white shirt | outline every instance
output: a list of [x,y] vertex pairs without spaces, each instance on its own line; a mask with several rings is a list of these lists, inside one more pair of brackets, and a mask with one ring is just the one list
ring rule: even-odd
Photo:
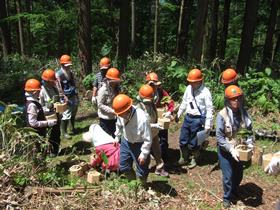
[[[213,119],[213,110],[212,99],[210,91],[202,84],[198,89],[194,91],[194,94],[192,94],[192,89],[191,85],[188,85],[184,93],[183,99],[178,111],[178,118],[184,113],[186,112],[187,114],[194,115],[202,115],[206,117],[205,124],[205,129],[209,129],[212,127]],[[199,110],[197,106],[197,104],[199,106]],[[201,114],[200,113],[201,110]]]
[[124,119],[120,117],[117,117],[116,130],[116,135],[119,139],[121,135],[122,137],[123,135],[124,139],[131,143],[136,143],[143,142],[143,144],[141,148],[141,152],[140,157],[146,159],[149,155],[152,142],[150,123],[149,119],[143,110],[134,106],[133,107],[135,111],[132,110],[134,113],[130,120],[129,120],[127,124]]

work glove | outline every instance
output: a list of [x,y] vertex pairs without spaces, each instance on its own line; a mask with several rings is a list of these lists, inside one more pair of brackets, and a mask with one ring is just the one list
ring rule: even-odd
[[165,129],[160,125],[162,124],[156,123],[152,123],[151,126],[151,128],[155,128],[161,130]]
[[273,157],[272,158],[267,167],[265,168],[265,172],[271,175],[276,175],[280,173],[280,157],[275,156]]
[[95,96],[92,96],[92,97],[91,101],[93,105],[97,105],[97,100]]
[[253,148],[254,139],[253,136],[248,136],[245,142],[248,147],[249,148]]
[[172,116],[170,111],[168,111],[162,114],[162,116],[166,118],[171,118],[171,116]]
[[231,147],[230,150],[230,152],[233,158],[238,162],[239,162],[239,152],[233,147]]
[[47,123],[48,121],[48,126],[51,127],[57,124],[57,120],[48,120]]

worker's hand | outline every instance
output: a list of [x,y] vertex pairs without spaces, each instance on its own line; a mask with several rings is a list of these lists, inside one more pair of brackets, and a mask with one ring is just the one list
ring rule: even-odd
[[97,100],[95,96],[92,96],[92,97],[91,101],[93,105],[97,105]]
[[157,123],[151,123],[151,128],[155,128],[161,130],[163,130],[164,129],[161,124]]
[[238,162],[239,162],[239,152],[233,147],[231,147],[230,150],[230,152],[233,158]]
[[275,156],[277,157],[272,157],[272,158],[268,165],[265,169],[265,172],[271,175],[276,175],[280,173],[280,157]]
[[48,126],[51,127],[57,124],[57,120],[48,120],[47,123],[48,121]]
[[168,111],[162,114],[162,116],[166,118],[171,118],[171,116],[172,116],[170,111]]
[[141,153],[138,158],[139,163],[140,165],[144,165],[146,160],[144,160],[146,159],[141,156]]

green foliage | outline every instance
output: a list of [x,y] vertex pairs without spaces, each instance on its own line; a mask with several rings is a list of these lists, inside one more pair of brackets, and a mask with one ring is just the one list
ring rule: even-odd
[[45,186],[53,186],[58,187],[68,185],[69,183],[68,177],[66,172],[63,168],[55,167],[53,168],[51,168],[43,172],[40,172],[35,175],[36,176],[36,180],[41,184]]
[[95,74],[93,73],[91,73],[85,77],[82,82],[84,87],[85,87],[86,90],[91,90],[93,88],[92,84],[95,79]]
[[245,93],[246,100],[249,106],[255,106],[261,108],[261,110],[265,113],[279,111],[280,105],[279,107],[280,97],[280,80],[278,79],[273,79],[271,76],[271,69],[267,68],[262,72],[257,72],[256,70],[252,69],[243,77],[241,78],[240,85],[242,89]]

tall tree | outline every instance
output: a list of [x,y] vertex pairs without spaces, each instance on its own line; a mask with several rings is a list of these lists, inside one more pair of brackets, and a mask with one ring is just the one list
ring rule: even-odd
[[78,15],[79,21],[78,37],[79,53],[79,57],[81,64],[82,70],[81,68],[81,73],[83,77],[88,74],[91,73],[92,69],[92,65],[91,44],[91,25],[90,4],[90,0],[76,0],[78,5]]
[[177,36],[176,53],[177,56],[182,57],[183,55],[187,56],[186,46],[188,44],[186,43],[188,38],[189,28],[191,20],[191,14],[190,16],[192,6],[193,4],[193,0],[181,0],[180,14],[178,28]]
[[244,74],[249,63],[250,62],[251,52],[253,41],[255,28],[257,19],[257,15],[259,0],[247,0],[246,3],[243,27],[241,37],[240,51],[239,52],[237,64],[237,70],[242,74]]
[[273,48],[273,38],[276,26],[277,14],[279,6],[279,0],[272,0],[271,3],[271,8],[269,20],[267,26],[267,30],[265,42],[263,54],[263,58],[262,63],[264,65],[270,64],[272,60]]
[[119,36],[118,51],[118,55],[120,59],[121,62],[120,65],[122,71],[126,66],[127,62],[128,51],[129,49],[129,11],[129,0],[122,0],[120,3],[120,9],[119,28]]
[[[22,18],[20,16],[18,19],[18,25],[19,37],[20,49],[21,55],[24,55],[25,54],[24,49],[24,41],[23,26]],[[20,15],[21,13],[21,4],[20,0],[16,0],[16,5],[17,15]]]
[[134,54],[135,42],[135,0],[131,0],[131,54]]
[[158,40],[157,42],[158,36],[158,16],[159,4],[159,0],[155,0],[155,10],[154,25],[154,59],[157,52],[157,44]]
[[7,16],[7,13],[6,4],[5,0],[1,0],[0,3],[0,32],[2,36],[3,50],[3,55],[6,56],[11,53],[11,35],[10,30],[8,26],[8,23],[4,20]]
[[219,50],[218,54],[221,59],[224,59],[225,57],[226,44],[227,40],[228,32],[229,19],[230,11],[230,6],[231,0],[225,0],[224,3],[223,15],[222,22],[222,28],[220,38]]
[[199,0],[198,4],[198,8],[196,21],[195,30],[194,40],[192,48],[192,58],[198,62],[201,62],[202,51],[203,45],[203,39],[205,30],[205,26],[208,8],[208,0]]
[[218,14],[219,4],[219,0],[210,0],[211,4],[211,34],[210,43],[209,56],[209,60],[212,61],[216,56],[217,43],[218,25]]
[[[33,40],[31,31],[30,26],[30,22],[29,20],[25,20],[26,24],[25,23],[27,34],[26,32],[27,40],[27,46],[26,51],[27,55],[29,55],[30,57],[32,50],[32,40]],[[26,0],[25,3],[26,7],[26,11],[27,13],[31,13],[32,9],[32,0]]]

